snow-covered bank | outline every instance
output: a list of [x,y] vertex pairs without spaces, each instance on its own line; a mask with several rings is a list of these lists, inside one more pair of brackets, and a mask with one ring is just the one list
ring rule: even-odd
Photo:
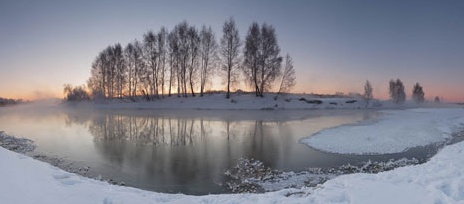
[[419,109],[397,110],[385,110],[381,112],[385,114],[372,124],[365,123],[361,124],[343,126],[322,131],[300,141],[319,150],[336,153],[347,154],[382,154],[403,152],[410,148],[414,147],[423,146],[439,142],[444,142],[451,138],[451,134],[455,129],[464,127],[464,109],[460,108],[451,108],[447,109]]
[[387,100],[387,101],[374,100],[369,102],[366,108],[366,102],[361,96],[318,95],[308,94],[290,94],[280,95],[276,101],[274,98],[275,94],[269,93],[262,97],[257,97],[253,94],[247,93],[233,93],[229,99],[225,99],[225,94],[217,93],[212,94],[207,94],[202,97],[197,96],[179,97],[176,95],[169,97],[152,98],[149,102],[142,98],[132,100],[128,98],[120,99],[112,99],[91,101],[69,102],[64,103],[74,107],[78,107],[117,110],[126,109],[165,109],[170,110],[174,109],[179,110],[193,109],[204,110],[285,110],[320,109],[324,110],[329,109],[362,109],[367,108],[382,109],[398,109],[424,107],[463,107],[457,104],[445,103],[435,103],[429,102],[419,105],[411,101],[406,101],[406,103],[399,105]]
[[235,193],[246,192],[265,192],[276,191],[284,189],[293,188],[314,187],[338,176],[357,173],[378,173],[395,169],[401,167],[420,164],[420,161],[414,158],[410,159],[403,158],[398,160],[394,160],[392,159],[387,162],[375,162],[370,161],[366,162],[361,166],[356,166],[349,164],[343,165],[337,168],[311,168],[298,172],[284,172],[267,167],[262,162],[252,159],[245,159],[241,158],[236,166],[226,171],[227,178],[225,184],[230,189]]
[[[85,106],[96,107],[100,109],[181,109],[224,110],[262,110],[285,109],[350,109],[365,108],[365,103],[361,98],[339,97],[331,97],[323,98],[312,95],[300,94],[294,94],[282,95],[276,100],[274,100],[274,94],[268,94],[263,97],[257,97],[253,94],[232,94],[230,99],[226,99],[224,94],[208,94],[203,97],[180,97],[174,96],[155,99],[148,101],[141,99],[137,101],[132,101],[128,99],[119,100],[115,99],[106,101],[86,102],[80,102],[79,106]],[[381,103],[377,102],[376,105],[381,107]]]
[[179,194],[165,194],[145,191],[127,187],[116,186],[69,173],[45,163],[33,159],[29,157],[0,148],[0,181],[0,198],[2,203],[118,203],[464,203],[464,146],[464,141],[447,147],[446,147],[425,164],[399,168],[392,171],[375,174],[354,174],[337,177],[315,188],[297,189],[289,189],[263,194],[242,194],[191,196]]
[[422,165],[403,167],[392,171],[375,174],[356,174],[338,177],[322,185],[320,189],[314,191],[314,199],[309,199],[317,203],[464,203],[464,177],[464,141],[456,144],[446,147],[435,156],[428,162]]

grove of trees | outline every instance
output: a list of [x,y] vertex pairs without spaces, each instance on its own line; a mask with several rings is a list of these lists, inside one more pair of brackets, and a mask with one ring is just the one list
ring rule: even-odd
[[132,99],[141,96],[148,100],[176,94],[180,97],[195,96],[198,92],[201,97],[210,87],[214,78],[222,78],[225,85],[226,98],[230,98],[230,91],[241,75],[246,79],[248,86],[252,88],[257,96],[262,96],[274,87],[278,88],[278,93],[289,92],[295,84],[295,73],[291,57],[287,54],[284,70],[282,72],[282,64],[283,58],[280,54],[280,50],[275,29],[271,25],[254,23],[250,26],[245,42],[242,42],[234,19],[230,18],[224,22],[221,37],[218,42],[215,34],[211,28],[204,25],[199,29],[185,21],[178,24],[169,32],[164,26],[158,32],[150,31],[144,34],[141,41],[135,40],[123,47],[118,43],[109,46],[100,52],[92,63],[91,76],[87,81],[87,85],[93,97],[112,98],[119,98],[128,97]]

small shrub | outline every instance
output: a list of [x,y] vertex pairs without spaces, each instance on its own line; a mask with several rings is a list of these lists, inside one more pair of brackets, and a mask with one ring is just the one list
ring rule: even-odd
[[350,104],[355,103],[358,101],[356,100],[349,100],[344,103]]
[[315,104],[322,104],[323,102],[323,101],[316,99],[312,100],[308,100],[304,98],[300,98],[299,101],[305,101],[306,103]]

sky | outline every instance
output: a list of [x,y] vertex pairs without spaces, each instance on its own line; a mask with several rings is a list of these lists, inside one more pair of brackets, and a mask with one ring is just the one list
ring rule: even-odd
[[68,1],[0,0],[0,97],[9,98],[37,99],[51,97],[63,97],[62,90],[65,83],[76,85],[85,84],[90,74],[91,64],[99,52],[108,46],[117,43],[124,45],[136,39],[141,39],[144,33],[150,30],[158,31],[163,25],[170,29],[185,19],[194,26],[210,25],[216,33],[216,37],[220,38],[224,21],[233,15],[238,26],[240,34],[243,40],[251,22],[272,24],[276,30],[282,56],[288,53],[293,57],[297,80],[294,92],[326,94],[358,92],[362,93],[365,80],[372,82],[374,98],[388,99],[388,80],[400,78],[404,82],[407,95],[411,95],[413,85],[417,82],[423,86],[426,99],[431,99],[437,96],[449,101],[464,101],[464,1],[396,1],[324,0],[260,1],[254,0],[200,1]]

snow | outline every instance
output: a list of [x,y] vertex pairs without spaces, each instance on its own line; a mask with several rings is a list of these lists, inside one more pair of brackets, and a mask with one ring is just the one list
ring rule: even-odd
[[384,114],[375,121],[365,122],[358,124],[342,126],[330,129],[323,130],[300,141],[316,149],[328,152],[344,154],[380,154],[397,153],[402,152],[414,147],[423,146],[435,143],[448,141],[451,137],[451,134],[455,129],[463,126],[464,122],[464,109],[454,108],[428,109],[421,108],[417,109],[397,110],[385,110],[380,112]]
[[[316,203],[464,203],[464,148],[464,142],[460,142],[444,148],[428,162],[420,165],[401,167],[391,171],[374,174],[359,173],[355,174],[340,176],[314,188],[288,189],[261,194],[236,194],[193,196],[178,194],[168,194],[145,191],[133,188],[113,185],[100,181],[94,180],[70,173],[23,155],[0,148],[0,203],[7,203],[151,203]],[[448,136],[455,126],[463,122],[464,115],[462,109],[416,109],[412,110],[384,111],[385,117],[376,123],[336,128],[343,129],[351,137],[354,132],[350,132],[350,127],[361,127],[372,132],[380,134],[384,137],[394,137],[392,129],[397,129],[408,132],[408,137],[414,137],[424,143],[420,138],[429,136],[428,130],[441,135],[436,137],[444,138]],[[427,131],[407,131],[406,127],[410,127],[416,130],[427,126]],[[351,144],[341,139],[340,143],[344,145]],[[403,125],[398,127],[381,125]],[[385,130],[390,133],[381,133]],[[366,142],[363,140],[355,142]]]
[[[375,174],[356,174],[339,177],[324,184],[322,188],[318,193],[329,194],[335,198],[350,198],[350,202],[355,203],[464,203],[464,191],[462,191],[464,184],[464,150],[464,143],[461,142],[456,144],[446,147],[435,156],[427,163],[420,165],[404,167],[392,171]],[[325,200],[324,196],[320,196]]]

